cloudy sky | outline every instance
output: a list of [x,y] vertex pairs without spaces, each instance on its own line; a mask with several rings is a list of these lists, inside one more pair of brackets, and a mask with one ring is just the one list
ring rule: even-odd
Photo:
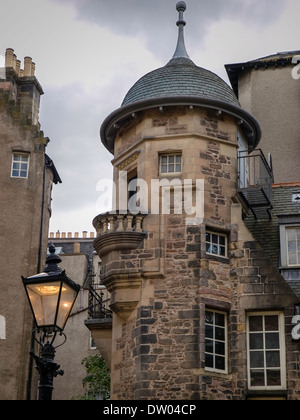
[[[13,48],[21,62],[25,56],[31,56],[36,64],[36,75],[45,92],[41,102],[40,119],[44,133],[51,141],[46,151],[54,162],[64,183],[54,187],[53,200],[53,213],[50,230],[56,232],[93,231],[92,220],[96,215],[109,209],[107,203],[102,202],[97,186],[99,180],[112,177],[111,156],[101,144],[99,134],[100,125],[106,116],[121,105],[123,99],[130,87],[144,74],[166,64],[174,53],[177,40],[177,22],[176,0],[0,0],[0,67],[4,65],[5,48]],[[185,40],[189,55],[196,64],[213,71],[228,82],[223,64],[247,61],[282,51],[300,50],[299,18],[300,14],[300,0],[187,0]]]

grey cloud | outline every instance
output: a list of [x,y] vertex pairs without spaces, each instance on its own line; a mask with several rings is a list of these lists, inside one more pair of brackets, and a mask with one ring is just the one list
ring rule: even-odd
[[[166,54],[174,53],[169,49],[175,46],[175,24],[178,15],[175,7],[177,0],[86,0],[51,0],[72,4],[77,8],[77,19],[88,21],[103,27],[107,27],[115,32],[126,36],[142,34],[149,50],[154,51],[158,57],[170,57]],[[243,21],[248,24],[260,26],[265,25],[279,18],[287,0],[211,0],[207,1],[187,0],[187,9],[185,16],[189,28],[187,31],[188,45],[195,44],[201,45],[208,26],[212,23],[222,18],[227,18]],[[243,34],[237,34],[240,38]]]

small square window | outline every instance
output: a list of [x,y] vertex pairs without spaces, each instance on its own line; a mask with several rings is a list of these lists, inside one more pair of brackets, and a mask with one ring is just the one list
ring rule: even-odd
[[28,178],[29,162],[29,156],[30,155],[26,154],[13,153],[12,162],[11,177],[16,178]]
[[227,258],[227,235],[225,234],[211,232],[207,231],[206,234],[206,253],[210,255],[218,256]]
[[178,173],[182,172],[182,158],[181,154],[166,154],[160,156],[160,173],[163,174],[167,174]]

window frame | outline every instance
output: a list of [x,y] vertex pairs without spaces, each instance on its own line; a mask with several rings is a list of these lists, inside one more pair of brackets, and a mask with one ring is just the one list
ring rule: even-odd
[[[211,229],[207,228],[206,230],[205,247],[205,251],[208,256],[219,257],[219,258],[228,259],[228,233],[215,231]],[[211,247],[214,245],[218,247],[218,253],[216,253],[208,252],[207,247],[209,243]],[[212,236],[214,235],[218,236],[218,244],[212,242]],[[225,255],[222,255],[219,253],[220,247],[224,247],[225,251]],[[219,238],[221,237],[225,238],[225,244],[220,244]],[[207,234],[211,234],[211,239],[208,243],[207,238]]]
[[[205,336],[204,344],[205,366],[205,371],[210,372],[224,374],[228,374],[228,314],[227,312],[210,308],[205,308],[205,331],[204,338]],[[206,315],[207,311],[213,313],[213,338],[207,336],[206,326],[211,325],[206,320]],[[215,359],[218,355],[225,358],[225,369],[220,369],[216,368],[216,361]],[[217,339],[216,336],[216,330],[215,332],[216,327],[219,328],[224,328],[224,340]],[[224,354],[216,353],[215,344],[217,342],[224,343]],[[216,324],[216,314],[224,315],[224,327],[220,325]],[[206,366],[206,355],[213,355],[213,367]],[[213,352],[206,351],[206,346],[208,340],[213,342]]]
[[[284,312],[279,311],[262,311],[260,312],[249,312],[247,315],[247,364],[247,371],[248,389],[251,390],[263,391],[286,390],[286,367],[285,334]],[[276,385],[272,386],[267,384],[267,371],[278,370],[278,367],[274,366],[267,366],[266,352],[279,351],[280,373],[280,385]],[[278,331],[266,330],[265,321],[265,316],[278,316],[279,349],[267,348],[266,343],[266,333],[273,334]],[[264,385],[259,385],[257,386],[251,385],[251,370],[264,370]],[[251,351],[263,352],[264,362],[264,366],[255,368],[251,367]],[[250,349],[250,334],[256,334],[263,334],[263,349]],[[251,317],[259,317],[263,317],[263,330],[254,331],[250,332],[250,327],[249,322]]]
[[[292,264],[289,262],[291,253],[289,251],[289,247],[288,232],[292,230],[299,230],[300,233],[300,226],[285,226],[285,244],[286,262],[286,266],[289,267],[300,267],[300,249],[299,251],[296,249],[296,253],[295,252],[297,262],[294,264]],[[297,235],[296,233],[296,247],[297,249],[298,242]],[[299,243],[300,245],[300,241],[299,239]]]
[[[182,173],[183,165],[182,152],[165,152],[159,154],[159,175],[164,176],[170,176],[177,175]],[[176,167],[177,165],[176,158],[180,156],[180,171],[176,171]],[[174,165],[174,171],[169,171],[169,167],[170,165]],[[162,159],[167,156],[167,162],[163,164]],[[166,172],[162,172],[162,165],[166,166]],[[174,157],[174,162],[169,162],[169,158],[172,158],[170,157]]]
[[289,264],[288,237],[287,239],[288,231],[288,230],[293,229],[300,229],[300,220],[299,223],[280,223],[279,225],[280,239],[280,267],[286,269],[300,268],[300,261],[299,259],[299,264]]
[[[20,152],[14,151],[12,154],[11,168],[11,172],[10,174],[11,178],[18,179],[28,179],[29,173],[30,158],[30,154],[25,152]],[[21,176],[21,172],[25,171],[25,170],[22,170],[20,166],[18,169],[13,168],[15,163],[21,164],[22,163],[26,163],[26,171],[26,176]],[[24,162],[15,160],[16,157],[26,157],[28,161]],[[18,176],[14,175],[14,171],[18,171]]]

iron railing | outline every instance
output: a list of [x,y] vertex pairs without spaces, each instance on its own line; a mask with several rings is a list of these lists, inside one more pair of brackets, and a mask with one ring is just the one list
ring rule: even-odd
[[271,159],[269,163],[260,149],[256,149],[250,155],[248,151],[239,151],[238,160],[238,192],[241,194],[247,205],[252,212],[255,218],[264,218],[267,216],[271,219],[272,201],[272,185],[274,181]]
[[102,285],[96,284],[91,284],[89,288],[88,314],[89,319],[103,319],[112,318],[112,312],[109,307],[110,303],[110,298],[104,298],[105,295],[104,290]]

